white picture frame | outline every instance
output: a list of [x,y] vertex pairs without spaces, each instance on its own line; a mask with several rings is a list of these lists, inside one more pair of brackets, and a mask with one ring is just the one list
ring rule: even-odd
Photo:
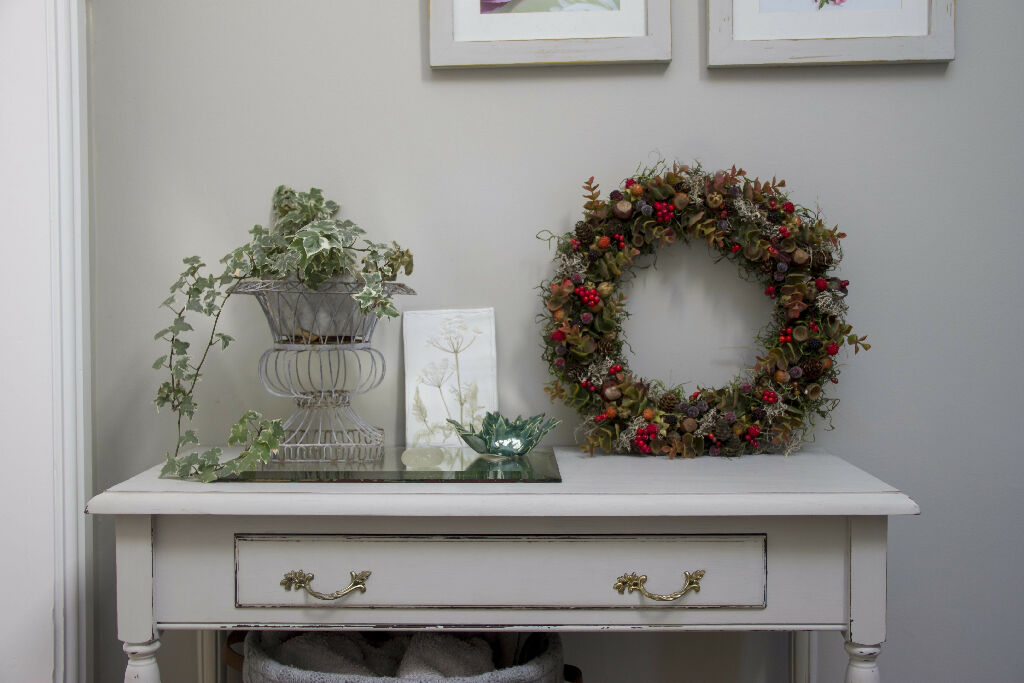
[[[671,58],[671,23],[670,0],[621,0],[631,5],[642,4],[644,11],[641,35],[625,37],[602,37],[568,38],[555,35],[539,39],[530,39],[528,32],[515,39],[456,39],[456,25],[457,13],[466,11],[465,0],[429,0],[429,55],[431,68],[611,63],[669,62]],[[572,12],[563,14],[583,15],[604,13]]]
[[[734,32],[738,23],[744,22],[748,25],[755,17],[749,16],[758,6],[756,0],[707,0],[708,31],[708,67],[768,66],[912,62],[940,62],[953,60],[955,55],[955,0],[920,0],[927,4],[927,27],[921,35],[872,35],[862,37],[789,37],[758,39],[736,39]],[[843,8],[831,8],[840,13],[858,0],[848,0]],[[879,14],[880,25],[892,26],[893,22],[887,21]]]
[[406,447],[463,446],[461,439],[447,421],[448,417],[466,426],[479,428],[486,413],[498,410],[495,312],[493,308],[410,311],[403,312],[403,331],[406,411]]

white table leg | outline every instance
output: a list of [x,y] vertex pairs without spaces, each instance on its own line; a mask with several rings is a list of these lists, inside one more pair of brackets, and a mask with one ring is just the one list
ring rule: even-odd
[[146,643],[123,643],[123,650],[128,656],[128,662],[125,673],[124,683],[160,683],[160,676],[155,652],[161,647],[158,638],[154,640]]
[[881,644],[865,645],[847,641],[845,647],[849,657],[849,661],[845,679],[845,683],[880,683],[880,672],[876,661],[881,649]]

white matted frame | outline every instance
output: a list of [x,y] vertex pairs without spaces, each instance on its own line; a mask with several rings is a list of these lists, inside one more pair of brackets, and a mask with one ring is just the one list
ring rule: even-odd
[[644,0],[646,29],[644,35],[633,37],[552,38],[544,39],[486,40],[455,40],[455,16],[458,0],[429,0],[429,38],[430,66],[435,67],[455,67],[603,63],[667,62],[671,60],[671,26],[670,0]]
[[950,61],[954,59],[955,0],[928,0],[928,29],[925,35],[899,35],[875,37],[738,40],[734,38],[737,5],[745,6],[751,3],[740,0],[708,0],[708,67],[877,63],[902,62],[933,62]]

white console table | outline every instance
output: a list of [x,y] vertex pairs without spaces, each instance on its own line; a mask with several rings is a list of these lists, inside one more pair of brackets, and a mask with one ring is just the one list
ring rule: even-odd
[[94,497],[87,512],[116,515],[118,632],[129,658],[125,681],[159,682],[155,656],[160,630],[260,628],[334,629],[689,630],[843,630],[849,659],[847,683],[879,682],[876,659],[885,636],[887,517],[920,512],[908,496],[836,457],[816,454],[675,460],[618,456],[589,457],[573,449],[556,449],[563,483],[198,483],[159,479],[157,466]]

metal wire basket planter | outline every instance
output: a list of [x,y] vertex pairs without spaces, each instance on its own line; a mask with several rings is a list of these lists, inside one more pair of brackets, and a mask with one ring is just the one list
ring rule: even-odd
[[[382,382],[386,371],[385,358],[370,345],[377,321],[377,315],[362,313],[352,295],[362,290],[362,284],[335,280],[326,282],[316,291],[295,280],[245,280],[236,285],[235,292],[255,296],[268,321],[274,344],[260,357],[258,374],[262,384],[272,395],[293,398],[298,408],[283,424],[285,436],[277,453],[278,460],[284,462],[371,462],[383,458],[384,431],[363,419],[351,405],[351,397],[369,392]],[[390,295],[413,295],[416,291],[399,283],[384,283],[384,293]]]

